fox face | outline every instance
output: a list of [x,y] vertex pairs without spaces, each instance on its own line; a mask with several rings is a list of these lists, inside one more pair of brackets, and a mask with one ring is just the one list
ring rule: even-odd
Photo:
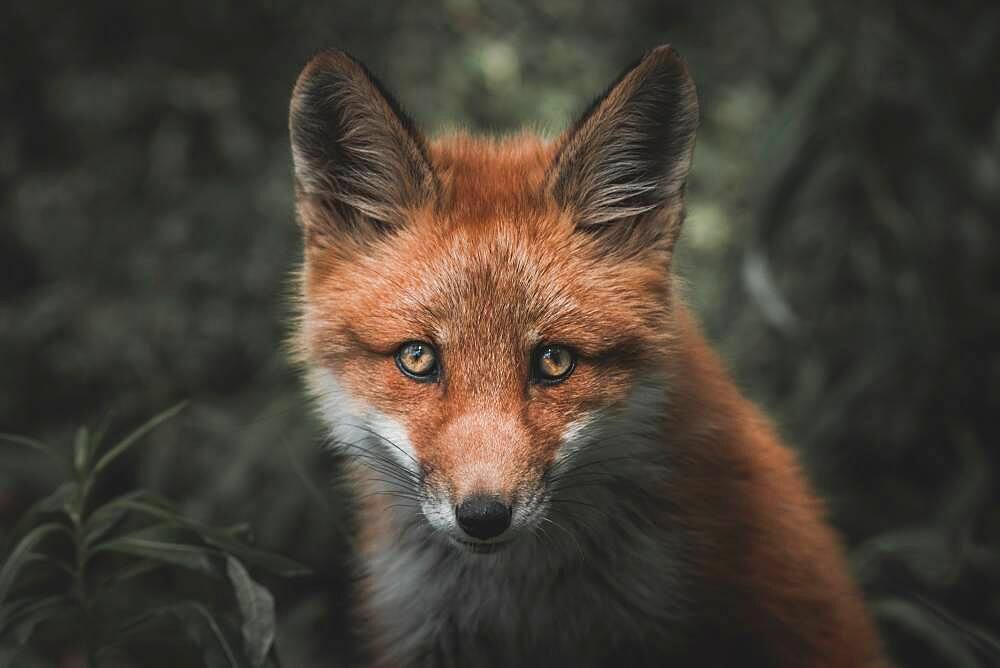
[[595,499],[589,488],[613,480],[605,465],[617,457],[616,475],[643,475],[643,469],[615,439],[658,420],[646,404],[662,402],[666,363],[672,354],[674,299],[669,263],[683,217],[683,194],[697,126],[696,95],[683,63],[670,48],[660,47],[635,64],[565,135],[551,141],[527,135],[487,140],[457,134],[427,142],[363,66],[341,52],[326,52],[314,58],[300,76],[293,96],[290,119],[298,214],[306,240],[298,350],[309,368],[309,383],[331,428],[333,447],[341,449],[375,491],[460,549],[490,553]]

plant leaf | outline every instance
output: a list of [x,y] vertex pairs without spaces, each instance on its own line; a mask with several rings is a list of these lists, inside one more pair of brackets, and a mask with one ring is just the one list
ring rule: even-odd
[[232,584],[243,621],[241,630],[247,657],[254,668],[260,668],[264,663],[274,642],[275,632],[275,612],[273,596],[267,589],[252,579],[244,566],[234,557],[227,555],[227,574]]
[[38,599],[34,597],[13,601],[0,609],[0,637],[10,633],[14,634],[18,645],[23,645],[27,643],[38,624],[42,622],[75,609],[75,603],[70,597],[61,594]]
[[156,506],[168,511],[175,511],[167,500],[145,490],[137,490],[115,498],[90,512],[84,525],[84,545],[88,550],[124,519],[130,509],[127,505],[129,501],[143,499]]
[[[182,618],[189,617],[192,612],[201,619],[203,620],[210,630],[224,653],[231,667],[238,668],[239,664],[234,650],[225,636],[219,623],[208,609],[202,604],[195,601],[186,601],[172,606],[174,612]],[[187,616],[183,613],[188,610]]]
[[308,568],[286,557],[247,545],[233,535],[244,528],[240,524],[232,530],[215,528],[187,518],[154,495],[147,493],[142,493],[120,498],[107,504],[94,514],[94,516],[124,508],[145,514],[162,520],[168,524],[197,532],[207,543],[223,551],[231,554],[252,565],[274,574],[286,577],[293,577],[311,574]]
[[[223,652],[231,668],[239,668],[237,654],[226,637],[218,621],[207,607],[196,601],[189,600],[150,609],[126,620],[115,627],[110,635],[113,640],[100,649],[100,654],[124,643],[126,637],[135,633],[144,625],[158,617],[170,615],[176,618],[184,625],[194,622],[207,627]],[[189,632],[189,635],[200,645],[202,640]]]
[[962,668],[977,668],[981,665],[972,650],[941,621],[928,611],[900,598],[883,598],[872,603],[871,608],[877,619],[883,624],[888,623],[901,628],[907,632],[923,639],[935,651],[938,659],[947,659],[946,665]]
[[168,511],[180,515],[180,512],[175,505],[165,498],[153,492],[140,489],[124,494],[113,499],[92,511],[90,517],[93,519],[98,519],[104,514],[112,514],[123,508],[133,501],[140,501],[164,511]]
[[143,437],[162,423],[170,419],[180,412],[186,406],[187,401],[179,403],[155,416],[120,441],[99,458],[93,469],[94,476],[98,475],[104,470],[115,460],[135,444]]
[[32,563],[42,563],[50,565],[55,568],[72,577],[75,575],[75,569],[54,555],[35,552],[31,552],[25,558],[23,566],[26,566]]
[[90,457],[90,445],[89,430],[84,426],[80,426],[77,431],[74,440],[73,452],[74,464],[74,468],[77,473],[83,474],[88,466]]
[[116,509],[115,511],[104,513],[100,515],[92,514],[87,520],[84,527],[84,549],[89,550],[122,522],[127,515],[127,509]]
[[102,579],[99,587],[106,587],[114,584],[123,582],[165,566],[162,561],[144,559],[127,566],[117,569],[107,577]]
[[77,495],[78,485],[74,482],[67,482],[60,485],[53,493],[39,501],[37,505],[40,511],[45,512],[67,511],[70,501]]
[[132,534],[101,543],[92,552],[111,552],[149,559],[219,577],[219,573],[212,563],[212,557],[219,556],[216,550],[207,547],[144,537],[140,535]]
[[209,544],[235,556],[251,565],[275,575],[286,577],[298,577],[310,575],[312,571],[307,567],[291,559],[281,555],[249,546],[235,539],[221,531],[213,531],[209,533],[202,533],[204,540]]
[[61,485],[53,492],[47,496],[37,501],[21,514],[10,535],[12,541],[17,540],[28,531],[31,526],[35,525],[41,515],[60,511],[67,512],[69,501],[74,498],[77,492],[77,486],[75,482],[66,482]]
[[0,604],[5,601],[11,587],[24,565],[31,562],[34,558],[32,549],[47,536],[56,532],[64,532],[72,537],[70,530],[63,524],[52,522],[38,526],[28,533],[17,543],[0,569]]
[[91,513],[88,523],[102,523],[122,512],[132,510],[166,521],[174,522],[183,517],[182,513],[166,499],[154,493],[144,490],[136,490],[108,502]]
[[15,444],[31,448],[48,456],[64,465],[68,464],[66,457],[61,453],[51,446],[35,439],[14,434],[0,432],[0,441],[4,441]]

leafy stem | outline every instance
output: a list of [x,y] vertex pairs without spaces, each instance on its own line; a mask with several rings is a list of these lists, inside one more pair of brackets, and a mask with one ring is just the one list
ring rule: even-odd
[[[87,668],[97,668],[104,654],[126,645],[131,636],[163,618],[178,620],[199,645],[207,642],[218,650],[231,667],[279,665],[274,646],[275,625],[273,596],[250,576],[245,564],[282,576],[306,575],[309,571],[294,561],[246,544],[247,526],[213,527],[186,516],[167,499],[147,490],[137,490],[95,504],[93,500],[101,474],[152,430],[178,413],[185,405],[180,403],[146,422],[109,448],[102,449],[103,427],[93,432],[84,427],[77,429],[70,458],[40,441],[1,433],[0,440],[41,452],[62,462],[71,472],[70,479],[23,514],[13,532],[14,544],[0,568],[0,641],[12,636],[23,646],[39,624],[69,613],[79,620]],[[199,600],[177,600],[143,610],[116,624],[103,613],[101,593],[108,587],[160,568],[178,568],[227,582],[234,596],[235,610],[223,616]],[[91,562],[101,555],[116,556],[120,567],[97,583]],[[39,548],[53,535],[66,535],[73,554],[53,552],[55,545]],[[38,577],[58,572],[59,593],[39,591]],[[243,648],[229,640],[235,633],[243,638]],[[16,584],[26,575],[34,577],[19,590]],[[242,621],[234,628],[233,615]]]

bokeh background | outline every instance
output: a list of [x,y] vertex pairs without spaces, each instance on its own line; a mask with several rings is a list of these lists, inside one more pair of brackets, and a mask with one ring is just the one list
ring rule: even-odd
[[[977,2],[733,0],[624,2],[436,0],[395,4],[356,0],[325,2],[206,1],[69,3],[35,0],[0,9],[0,430],[30,435],[68,449],[75,427],[111,417],[111,433],[120,433],[183,398],[191,405],[112,471],[110,492],[144,486],[165,493],[204,521],[252,523],[260,544],[308,563],[317,574],[304,580],[266,580],[277,598],[280,652],[289,666],[349,665],[355,656],[347,616],[349,518],[331,482],[335,472],[282,345],[290,330],[291,276],[300,256],[286,133],[287,100],[295,76],[311,52],[330,45],[345,48],[367,62],[424,128],[433,133],[457,126],[499,134],[527,125],[555,134],[645,48],[669,41],[684,53],[699,87],[703,120],[690,186],[690,212],[678,261],[692,302],[747,393],[771,413],[827,500],[894,657],[904,666],[1000,666],[1000,488],[996,429],[1000,404],[1000,3]],[[57,471],[26,451],[0,445],[0,540],[26,506],[58,484]]]

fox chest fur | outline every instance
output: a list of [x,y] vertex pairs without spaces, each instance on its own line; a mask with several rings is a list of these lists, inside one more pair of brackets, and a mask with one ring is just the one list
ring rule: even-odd
[[365,607],[378,622],[377,650],[386,664],[507,666],[514,665],[604,665],[627,657],[634,666],[681,650],[683,586],[678,582],[677,571],[667,563],[670,546],[648,538],[633,545],[634,535],[617,542],[611,534],[606,545],[586,545],[587,557],[562,556],[558,565],[547,551],[569,547],[550,544],[517,545],[504,552],[469,561],[449,547],[418,539],[377,552],[367,564],[371,585]]
[[796,464],[764,418],[737,390],[682,304],[671,265],[684,213],[684,194],[697,124],[697,97],[682,59],[662,46],[631,67],[563,136],[551,141],[527,135],[491,140],[458,135],[427,142],[363,66],[339,51],[319,54],[305,67],[293,93],[290,121],[297,208],[305,239],[298,352],[334,449],[343,454],[358,500],[360,586],[357,593],[358,627],[376,665],[729,665],[882,666],[878,639],[845,565],[842,550]]

